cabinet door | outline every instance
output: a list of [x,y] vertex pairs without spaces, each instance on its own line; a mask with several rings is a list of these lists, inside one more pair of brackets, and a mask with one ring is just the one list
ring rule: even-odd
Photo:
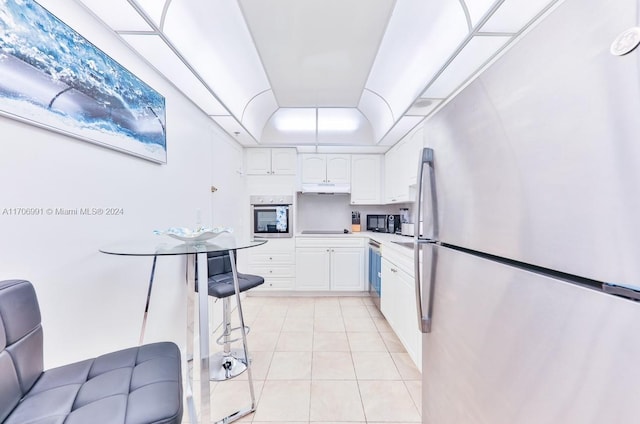
[[417,321],[417,308],[415,298],[414,280],[412,276],[400,269],[396,272],[397,282],[396,289],[397,298],[396,309],[397,313],[396,326],[395,328],[397,335],[416,364],[421,363],[421,358],[417,357],[419,350],[418,346],[421,339],[421,334],[419,331]]
[[330,290],[330,248],[296,248],[296,290]]
[[423,127],[419,127],[413,134],[409,142],[407,150],[407,185],[413,185],[417,184],[418,164],[424,143]]
[[[408,146],[406,141],[402,141],[399,145],[385,155],[385,197],[386,203],[392,203],[405,202],[409,201],[408,167],[411,165],[407,163],[408,157],[404,154],[408,152]],[[417,158],[414,165],[417,166]]]
[[397,179],[395,173],[398,167],[396,158],[397,158],[396,150],[389,150],[385,155],[385,175],[384,173],[385,201],[387,203],[392,203],[396,194],[397,189],[395,188]]
[[331,248],[331,290],[342,291],[360,291],[364,290],[364,248]]
[[351,157],[347,154],[328,154],[326,157],[326,182],[333,183],[344,183],[349,184],[351,180]]
[[302,183],[322,183],[326,182],[326,155],[306,154],[302,155]]
[[271,149],[267,148],[249,148],[245,150],[245,172],[249,175],[267,175],[271,173]]
[[276,148],[271,150],[271,172],[275,175],[295,175],[297,166],[297,154],[295,148]]
[[381,287],[380,310],[392,328],[394,328],[395,323],[396,293],[395,286],[397,285],[395,268],[393,264],[383,257],[381,260]]
[[381,155],[352,155],[351,160],[351,204],[379,204],[381,200],[381,186],[380,182],[381,160]]

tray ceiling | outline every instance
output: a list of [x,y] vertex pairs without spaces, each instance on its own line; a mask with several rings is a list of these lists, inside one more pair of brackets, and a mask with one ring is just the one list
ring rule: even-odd
[[472,79],[525,30],[561,0],[145,0],[76,0],[92,12],[243,146],[298,146],[302,149],[314,148],[325,151],[383,152],[405,136]]

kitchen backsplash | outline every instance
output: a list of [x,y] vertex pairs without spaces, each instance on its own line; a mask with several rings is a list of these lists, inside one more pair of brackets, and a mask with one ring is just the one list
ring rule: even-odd
[[413,203],[388,205],[350,205],[350,195],[346,194],[302,194],[298,193],[296,199],[294,228],[296,232],[312,230],[341,230],[346,229],[351,230],[351,211],[359,211],[361,216],[361,227],[362,231],[366,231],[366,215],[371,214],[400,214],[400,208],[409,208],[410,217],[411,215]]

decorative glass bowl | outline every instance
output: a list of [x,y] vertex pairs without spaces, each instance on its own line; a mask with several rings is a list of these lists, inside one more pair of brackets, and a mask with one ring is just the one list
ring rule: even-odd
[[207,228],[202,227],[195,230],[183,227],[172,227],[164,231],[154,230],[154,234],[159,235],[167,235],[173,238],[186,242],[200,242],[208,240],[218,236],[219,235],[225,233],[231,233],[234,231],[230,228],[219,227]]

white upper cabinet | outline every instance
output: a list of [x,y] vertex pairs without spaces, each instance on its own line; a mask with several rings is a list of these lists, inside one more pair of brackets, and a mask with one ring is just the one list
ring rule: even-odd
[[245,173],[251,175],[268,175],[271,171],[271,149],[265,148],[253,148],[249,149],[245,149]]
[[411,132],[411,133],[385,154],[385,174],[384,178],[385,190],[385,203],[397,203],[413,201],[413,191],[409,187],[417,185],[418,165],[420,156],[424,143],[424,132],[421,126]]
[[407,157],[408,177],[407,182],[409,185],[413,185],[417,184],[418,170],[418,164],[424,144],[424,132],[422,127],[414,132],[408,142],[407,151]]
[[302,183],[322,183],[326,182],[326,155],[322,154],[302,154]]
[[385,154],[385,202],[390,203],[409,202],[409,188],[408,181],[409,167],[405,155],[408,145],[405,139]]
[[381,204],[381,161],[382,155],[351,155],[351,204]]
[[349,184],[351,177],[351,155],[345,154],[302,154],[302,184],[315,183],[344,183]]
[[249,175],[296,175],[297,156],[295,148],[250,148],[245,150],[245,172]]
[[327,182],[332,183],[350,183],[351,169],[351,159],[349,154],[327,154]]
[[297,152],[295,148],[277,148],[271,149],[271,173],[274,175],[295,175],[297,168]]

